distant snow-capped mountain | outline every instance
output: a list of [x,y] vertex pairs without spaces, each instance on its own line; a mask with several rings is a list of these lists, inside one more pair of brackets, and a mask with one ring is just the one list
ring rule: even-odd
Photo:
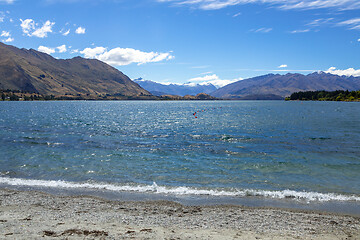
[[240,99],[257,100],[278,99],[282,99],[290,95],[295,92],[304,91],[312,91],[323,90],[327,91],[344,90],[354,91],[355,90],[360,90],[360,77],[344,76],[333,75],[333,74],[322,72],[315,72],[307,75],[303,75],[298,73],[289,73],[285,75],[275,74],[269,74],[252,78],[242,80],[225,86],[211,93],[211,96],[228,99]]
[[200,93],[204,93],[208,94],[218,89],[215,86],[210,83],[202,84],[191,83],[179,84],[173,84],[175,83],[168,84],[158,83],[153,81],[147,80],[141,79],[143,78],[137,78],[139,79],[134,79],[133,81],[141,86],[141,87],[150,92],[154,95],[160,96],[163,95],[177,95],[181,96],[190,95],[196,95]]

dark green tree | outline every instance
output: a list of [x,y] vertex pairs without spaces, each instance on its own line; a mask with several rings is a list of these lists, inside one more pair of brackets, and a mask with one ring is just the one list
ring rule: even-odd
[[19,101],[19,97],[17,95],[13,94],[11,95],[10,96],[10,101]]

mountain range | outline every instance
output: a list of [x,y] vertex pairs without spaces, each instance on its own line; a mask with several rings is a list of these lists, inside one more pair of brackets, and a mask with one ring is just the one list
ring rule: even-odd
[[132,81],[128,77],[118,70],[103,62],[93,59],[85,59],[80,57],[76,57],[71,59],[56,59],[49,55],[32,49],[20,49],[13,46],[0,43],[0,89],[7,89],[38,93],[44,95],[53,95],[57,96],[64,95],[80,95],[97,96],[102,95],[139,96],[152,95]]
[[148,80],[145,80],[141,78],[139,78],[132,81],[138,83],[141,87],[145,89],[151,93],[156,96],[167,95],[177,95],[181,96],[190,95],[196,95],[202,93],[209,94],[217,89],[214,85],[210,84],[196,84],[192,83],[178,84],[163,84]]
[[[295,73],[289,73],[284,75],[276,74],[270,74],[251,78],[239,81],[218,89],[213,84],[196,84],[192,83],[182,84],[162,84],[147,80],[137,79],[133,81],[117,69],[99,60],[77,57],[70,59],[57,59],[47,54],[31,49],[20,49],[13,46],[0,43],[0,90],[21,91],[46,95],[60,96],[71,96],[89,99],[102,99],[107,96],[112,96],[108,99],[163,99],[155,96],[166,95],[166,99],[184,99],[178,96],[195,95],[202,93],[209,94],[214,97],[225,99],[245,99],[254,100],[283,99],[295,92],[325,90],[325,91],[346,90],[352,91],[360,89],[360,77],[351,77],[334,75],[323,72],[316,72],[306,75]],[[203,99],[205,95],[199,95],[198,99]],[[208,95],[205,99],[211,99]]]
[[360,77],[351,77],[334,75],[329,73],[321,72],[316,72],[306,75],[295,73],[296,74],[289,73],[284,75],[276,74],[270,74],[247,79],[236,82],[225,86],[209,94],[217,98],[234,99],[262,100],[277,99],[283,99],[295,92],[304,91],[312,91],[323,90],[327,91],[344,90],[354,91],[360,89]]

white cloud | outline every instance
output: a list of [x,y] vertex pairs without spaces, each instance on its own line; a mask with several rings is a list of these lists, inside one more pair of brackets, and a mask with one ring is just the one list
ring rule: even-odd
[[59,53],[63,53],[67,51],[66,45],[60,45],[62,46],[58,46],[57,48],[59,52]]
[[[297,0],[291,1],[279,0],[282,2],[286,2],[279,7],[286,10],[287,9],[309,9],[307,10],[314,9],[335,8],[339,10],[345,10],[358,9],[360,8],[360,4],[358,0],[321,0],[323,1],[317,0]],[[277,0],[270,0],[268,1],[274,2]]]
[[324,72],[329,73],[336,75],[343,76],[343,75],[347,76],[351,76],[358,77],[360,76],[360,69],[357,70],[353,68],[349,68],[344,70],[336,69],[335,67],[331,67],[326,71]]
[[206,75],[202,77],[198,77],[190,79],[188,80],[191,81],[203,81],[201,82],[206,81],[217,80],[221,79],[215,74],[211,74],[213,75]]
[[77,49],[75,49],[71,51],[71,54],[78,53],[79,53],[79,50]]
[[[3,12],[4,11],[0,11],[0,24],[2,21],[3,23],[6,17],[7,19],[7,16],[5,16],[10,14],[10,12],[9,11]],[[0,4],[1,4],[1,0],[0,0]]]
[[190,82],[201,82],[197,84],[203,85],[210,84],[210,83],[219,88],[227,85],[231,83],[243,80],[243,78],[238,78],[230,80],[221,79],[215,74],[211,74],[213,75],[206,75],[202,77],[197,77],[187,80]]
[[0,0],[0,4],[1,3],[11,4],[15,2],[15,0]]
[[278,68],[287,68],[289,66],[285,64],[281,64],[283,65],[278,66]]
[[44,23],[42,27],[39,28],[37,23],[35,23],[35,21],[31,19],[26,19],[24,20],[20,19],[21,23],[21,25],[20,25],[24,34],[31,37],[31,36],[35,36],[40,38],[44,38],[47,37],[47,34],[52,32],[52,28],[55,23],[50,21],[49,20]]
[[333,8],[340,10],[359,9],[360,7],[360,2],[357,0],[156,0],[159,2],[170,2],[174,3],[179,6],[187,5],[201,9],[206,10],[215,10],[237,5],[254,4],[264,4],[276,6],[281,9],[285,10],[294,9],[303,9],[305,10],[310,9]]
[[235,14],[234,13],[233,17],[237,17],[243,14],[240,12]]
[[32,34],[34,36],[41,38],[47,37],[47,33],[51,33],[52,31],[52,27],[55,23],[54,22],[46,21],[41,28],[36,29]]
[[2,41],[8,43],[9,42],[13,42],[14,40],[15,39],[10,37]]
[[85,34],[86,30],[85,28],[79,27],[75,30],[76,35],[77,34]]
[[55,48],[48,47],[44,46],[40,46],[38,47],[38,51],[49,54],[52,54],[56,52],[61,53],[67,52],[67,48],[66,45],[62,45],[60,46],[59,46]]
[[348,20],[340,22],[337,22],[333,19],[335,18],[319,18],[321,19],[316,19],[306,24],[304,24],[308,27],[306,29],[298,30],[291,31],[290,33],[303,33],[313,31],[317,31],[316,28],[326,25],[339,26],[346,26],[350,28],[348,29],[356,29],[360,30],[360,18],[355,18]]
[[82,51],[80,53],[84,55],[85,58],[95,58],[102,61],[115,66],[128,65],[132,63],[136,63],[139,65],[151,62],[159,62],[165,60],[169,60],[175,58],[171,54],[171,52],[166,53],[150,52],[142,52],[142,51],[130,48],[115,48],[108,51],[105,47],[96,47],[94,48],[86,48]]
[[84,55],[85,58],[96,58],[101,55],[106,51],[106,48],[102,47],[96,47],[94,48],[86,48],[82,51],[80,53]]
[[38,51],[48,54],[50,54],[55,53],[55,49],[53,48],[51,48],[43,46],[39,46],[38,49]]
[[26,35],[31,36],[30,31],[34,29],[35,29],[35,24],[34,20],[30,19],[26,19],[24,20],[20,19],[21,23],[21,25],[20,25],[22,29],[23,33],[28,34]]
[[360,42],[360,38],[356,41]]
[[355,29],[360,30],[360,18],[355,18],[351,19],[341,22],[336,25],[341,26],[349,26],[351,30],[352,28],[353,30]]
[[10,32],[4,31],[3,30],[0,36],[3,37],[10,37],[10,35],[11,37]]
[[321,19],[316,19],[312,21],[305,25],[309,26],[316,27],[327,24],[333,22],[331,21],[335,19],[333,18],[319,18]]
[[304,29],[300,30],[296,30],[289,32],[294,34],[297,33],[305,33],[310,31],[310,29]]
[[14,38],[12,38],[10,32],[4,31],[2,31],[0,37],[4,37],[7,39],[1,40],[6,43],[13,42],[14,40]]
[[255,29],[251,30],[252,32],[259,33],[267,33],[273,30],[272,28],[258,28],[260,29]]
[[65,36],[69,35],[70,31],[70,29],[68,30],[67,31],[62,33],[63,36]]

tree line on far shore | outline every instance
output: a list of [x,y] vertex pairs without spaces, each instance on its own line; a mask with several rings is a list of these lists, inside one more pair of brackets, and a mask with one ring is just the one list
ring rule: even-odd
[[0,89],[0,101],[28,101],[47,100],[54,100],[56,96],[52,95],[44,95],[46,96],[37,93],[33,93],[25,91],[18,90],[14,90],[6,89],[7,90]]
[[64,100],[144,100],[153,99],[153,96],[130,96],[116,95],[118,94],[113,95],[105,94],[92,96],[88,94],[77,94],[73,95],[69,94],[61,95],[57,96],[53,95],[43,95],[41,94],[18,90],[11,90],[7,89],[7,90],[0,89],[0,101],[41,101]]
[[207,94],[201,93],[195,96],[187,95],[183,97],[182,96],[170,95],[157,96],[149,95],[127,96],[120,94],[116,94],[112,95],[108,94],[99,94],[95,95],[85,94],[77,94],[73,95],[69,94],[61,95],[57,96],[53,95],[44,95],[37,93],[30,92],[18,90],[0,89],[0,101],[41,101],[64,100],[215,100],[217,99]]
[[360,91],[337,90],[335,91],[314,91],[296,92],[292,94],[291,95],[291,96],[286,98],[286,100],[293,100],[314,101],[360,101]]

